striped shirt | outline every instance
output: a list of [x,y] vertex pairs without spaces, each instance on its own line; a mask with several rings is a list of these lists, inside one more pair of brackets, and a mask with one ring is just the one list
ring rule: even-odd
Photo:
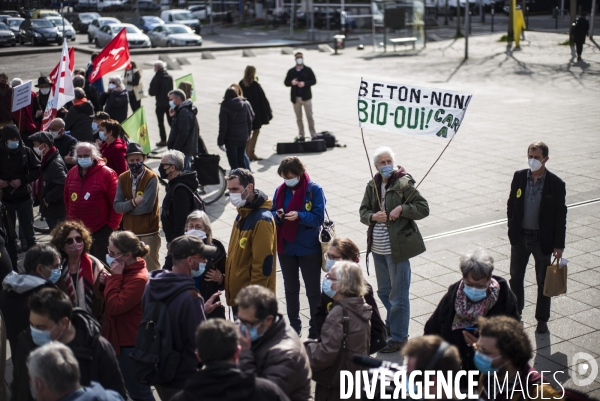
[[[382,255],[389,255],[392,253],[391,250],[389,234],[387,222],[376,222],[373,232],[373,240],[371,248],[372,252]],[[383,210],[385,210],[385,183],[382,182],[381,187],[381,195],[382,193],[381,201]]]

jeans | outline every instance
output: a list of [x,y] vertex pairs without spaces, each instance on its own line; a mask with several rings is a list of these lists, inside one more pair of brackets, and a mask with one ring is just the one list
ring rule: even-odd
[[246,168],[245,156],[246,142],[237,142],[233,143],[226,143],[226,152],[229,164],[231,169]]
[[185,155],[184,158],[184,167],[183,171],[192,171],[192,167],[191,169],[193,157],[192,155]]
[[524,283],[524,279],[528,262],[531,254],[534,258],[537,287],[537,300],[535,316],[536,320],[547,323],[550,317],[551,298],[543,295],[546,271],[551,262],[551,254],[547,255],[542,253],[538,238],[536,234],[530,235],[522,234],[511,247],[510,270],[510,285],[511,289],[517,298],[519,313],[521,314],[525,304]]
[[302,324],[300,318],[300,290],[299,271],[301,271],[304,282],[310,310],[309,335],[312,338],[317,338],[316,327],[313,327],[313,317],[317,307],[320,302],[321,284],[320,280],[321,274],[322,253],[320,251],[316,253],[302,256],[287,255],[280,253],[278,254],[283,277],[286,301],[287,313],[290,322],[290,326],[300,333],[302,328]]
[[171,125],[171,121],[172,119],[169,115],[168,110],[169,112],[169,105],[162,106],[156,105],[156,109],[155,109],[158,122],[160,137],[161,141],[165,141],[165,143],[167,139],[166,132],[164,122],[164,117],[166,113],[168,124]]
[[50,218],[46,217],[45,220],[48,226],[51,231],[60,223],[66,219],[64,217],[60,218]]
[[245,149],[244,152],[244,158],[245,168],[250,171],[251,171],[250,164],[250,160],[246,151]]
[[393,262],[392,255],[382,255],[372,252],[376,273],[378,289],[377,292],[379,297],[387,311],[386,326],[390,327],[391,336],[394,341],[402,342],[407,341],[410,316],[410,305],[409,294],[411,275],[410,261],[407,260],[396,263]]
[[[33,228],[33,198],[28,198],[20,202],[12,202],[7,200],[3,200],[3,203],[6,208],[9,217],[14,227],[18,216],[19,226],[19,232],[22,229],[24,235],[27,242],[27,246],[31,247],[37,244]],[[6,247],[11,259],[11,261],[16,267],[17,257],[16,243],[17,239],[8,237],[7,247]]]
[[131,373],[130,359],[130,355],[133,351],[135,347],[120,347],[120,353],[117,358],[124,382],[125,387],[129,395],[129,397],[135,401],[156,401],[152,393],[150,386],[141,384],[135,380]]

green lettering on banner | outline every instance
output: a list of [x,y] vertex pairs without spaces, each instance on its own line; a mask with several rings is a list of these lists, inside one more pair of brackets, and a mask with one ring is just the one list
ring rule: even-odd
[[414,109],[415,119],[414,124],[411,123],[411,115],[413,111],[413,107],[409,107],[408,112],[408,117],[407,128],[412,129],[416,129],[418,125],[419,119],[419,110],[418,108]]
[[443,126],[436,134],[439,138],[440,137],[446,138],[447,136],[447,127]]
[[[380,125],[385,125],[387,121],[388,105],[386,102],[379,102],[377,109],[377,124]],[[383,119],[379,119],[382,115],[382,108],[383,110]]]
[[442,116],[441,118],[440,113],[441,115],[445,114],[445,110],[443,109],[438,109],[435,114],[434,119],[437,122],[441,122],[442,120]]
[[449,114],[443,119],[442,124],[446,124],[447,122],[448,127],[451,127],[453,122],[454,118],[452,114]]
[[370,123],[373,124],[374,124],[375,110],[375,105],[376,101],[374,100],[372,100],[371,109],[371,114]]
[[[368,121],[368,115],[367,111],[368,109],[368,105],[367,101],[362,100],[358,100],[358,105],[359,121],[363,123]],[[362,117],[361,115],[362,112]]]
[[458,129],[460,125],[460,121],[457,117],[456,119],[455,117],[452,127],[450,128],[456,132]]
[[[406,110],[404,106],[398,106],[396,109],[394,119],[394,123],[396,128],[401,128],[404,126],[405,122],[405,118]],[[402,113],[402,118],[400,123],[398,123],[398,119],[399,111],[400,109]]]

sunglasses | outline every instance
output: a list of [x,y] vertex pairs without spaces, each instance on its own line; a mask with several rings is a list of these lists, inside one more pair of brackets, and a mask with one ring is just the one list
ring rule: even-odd
[[71,245],[76,242],[78,244],[83,242],[83,240],[81,236],[73,238],[67,238],[65,241],[65,242],[67,245]]

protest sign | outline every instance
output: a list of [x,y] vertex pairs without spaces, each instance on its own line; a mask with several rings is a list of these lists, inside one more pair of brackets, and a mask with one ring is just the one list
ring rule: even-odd
[[31,103],[31,95],[32,81],[28,81],[13,88],[12,110],[10,111],[14,112],[21,109],[21,108],[29,106]]
[[192,74],[189,74],[175,80],[175,87],[178,88],[180,83],[185,82],[189,83],[192,87],[192,92],[193,90],[191,97],[192,102],[196,102],[196,99],[195,88]]
[[459,129],[471,99],[473,95],[451,91],[392,83],[369,79],[361,79],[358,95],[358,111],[359,127],[395,133],[404,133],[425,136],[436,136],[446,138],[452,138]]

